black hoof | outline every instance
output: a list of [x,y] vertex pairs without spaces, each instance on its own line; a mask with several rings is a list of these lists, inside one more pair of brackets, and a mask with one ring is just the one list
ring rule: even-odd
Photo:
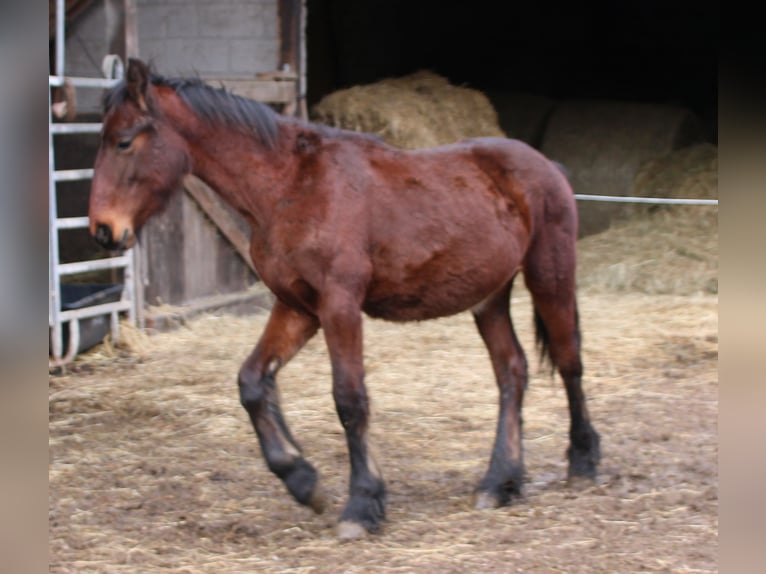
[[522,464],[508,464],[501,472],[495,469],[491,468],[479,484],[476,492],[475,503],[476,509],[487,508],[494,508],[508,505],[513,499],[521,496],[524,476],[524,469]]
[[324,511],[325,505],[325,501],[323,491],[319,482],[318,474],[311,464],[301,458],[294,461],[290,467],[279,474],[291,495],[301,504],[311,507],[316,513],[320,514]]
[[586,440],[577,441],[579,444],[571,444],[567,451],[567,455],[569,462],[568,476],[570,479],[580,477],[595,480],[597,473],[597,468],[600,461],[600,439],[598,433],[591,429]]
[[363,492],[352,493],[342,514],[338,529],[338,536],[343,539],[358,539],[362,530],[368,533],[378,533],[385,518],[386,494],[384,483],[380,482]]

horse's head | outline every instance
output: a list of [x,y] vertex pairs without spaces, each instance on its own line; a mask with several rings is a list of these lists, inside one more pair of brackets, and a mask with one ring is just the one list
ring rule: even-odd
[[149,217],[163,208],[170,196],[180,185],[183,176],[189,173],[191,164],[188,147],[185,141],[168,122],[160,102],[160,88],[152,85],[150,71],[142,61],[131,59],[128,66],[126,81],[113,89],[105,99],[105,113],[100,146],[96,158],[89,205],[90,232],[100,244],[109,249],[121,249],[133,246],[136,240],[136,233]]

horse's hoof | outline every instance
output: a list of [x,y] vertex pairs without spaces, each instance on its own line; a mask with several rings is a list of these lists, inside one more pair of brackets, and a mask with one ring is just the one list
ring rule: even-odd
[[499,499],[495,496],[490,493],[481,491],[477,493],[475,499],[475,508],[480,510],[485,509],[494,509],[500,507],[501,503]]
[[337,531],[338,537],[341,541],[348,541],[364,539],[368,536],[368,531],[361,525],[357,523],[349,521],[341,521],[338,525]]
[[317,482],[308,504],[311,509],[317,514],[322,514],[326,507],[326,496],[324,490],[319,482]]

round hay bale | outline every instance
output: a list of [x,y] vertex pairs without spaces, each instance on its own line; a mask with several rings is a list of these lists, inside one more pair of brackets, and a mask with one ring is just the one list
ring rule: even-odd
[[[550,158],[563,164],[570,173],[570,179],[576,193],[627,196],[631,194],[635,178],[640,168],[646,161],[666,155],[674,150],[704,141],[700,119],[687,109],[672,106],[640,103],[593,100],[577,100],[559,103],[550,116],[540,150]],[[580,203],[580,237],[607,229],[614,216],[624,212],[624,205],[589,201]]]
[[501,129],[511,138],[521,140],[538,149],[540,148],[548,119],[554,108],[555,102],[552,98],[528,93],[499,91],[487,91],[486,94],[497,112]]
[[406,149],[418,149],[456,142],[470,137],[487,136],[506,137],[498,123],[497,114],[489,100],[483,93],[475,90],[451,85],[446,78],[427,71],[421,71],[399,78],[388,78],[372,84],[357,86],[335,92],[326,96],[311,109],[311,117],[313,121],[340,128],[378,134],[389,144]]

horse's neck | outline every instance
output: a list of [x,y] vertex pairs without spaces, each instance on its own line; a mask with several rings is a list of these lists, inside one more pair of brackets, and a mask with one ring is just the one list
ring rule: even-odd
[[248,137],[222,127],[207,129],[205,133],[191,139],[192,173],[203,181],[217,193],[223,200],[248,218],[250,225],[261,227],[267,225],[284,178],[280,177],[283,162],[279,160],[277,150],[269,150],[262,144]]
[[277,149],[270,149],[255,138],[244,134],[222,124],[211,124],[189,113],[189,109],[172,90],[157,90],[158,100],[165,116],[172,127],[186,142],[190,154],[193,174],[203,181],[226,202],[249,219],[249,223],[254,226],[263,226],[273,209],[273,203],[278,200],[279,188],[285,178],[281,177],[286,156]]

